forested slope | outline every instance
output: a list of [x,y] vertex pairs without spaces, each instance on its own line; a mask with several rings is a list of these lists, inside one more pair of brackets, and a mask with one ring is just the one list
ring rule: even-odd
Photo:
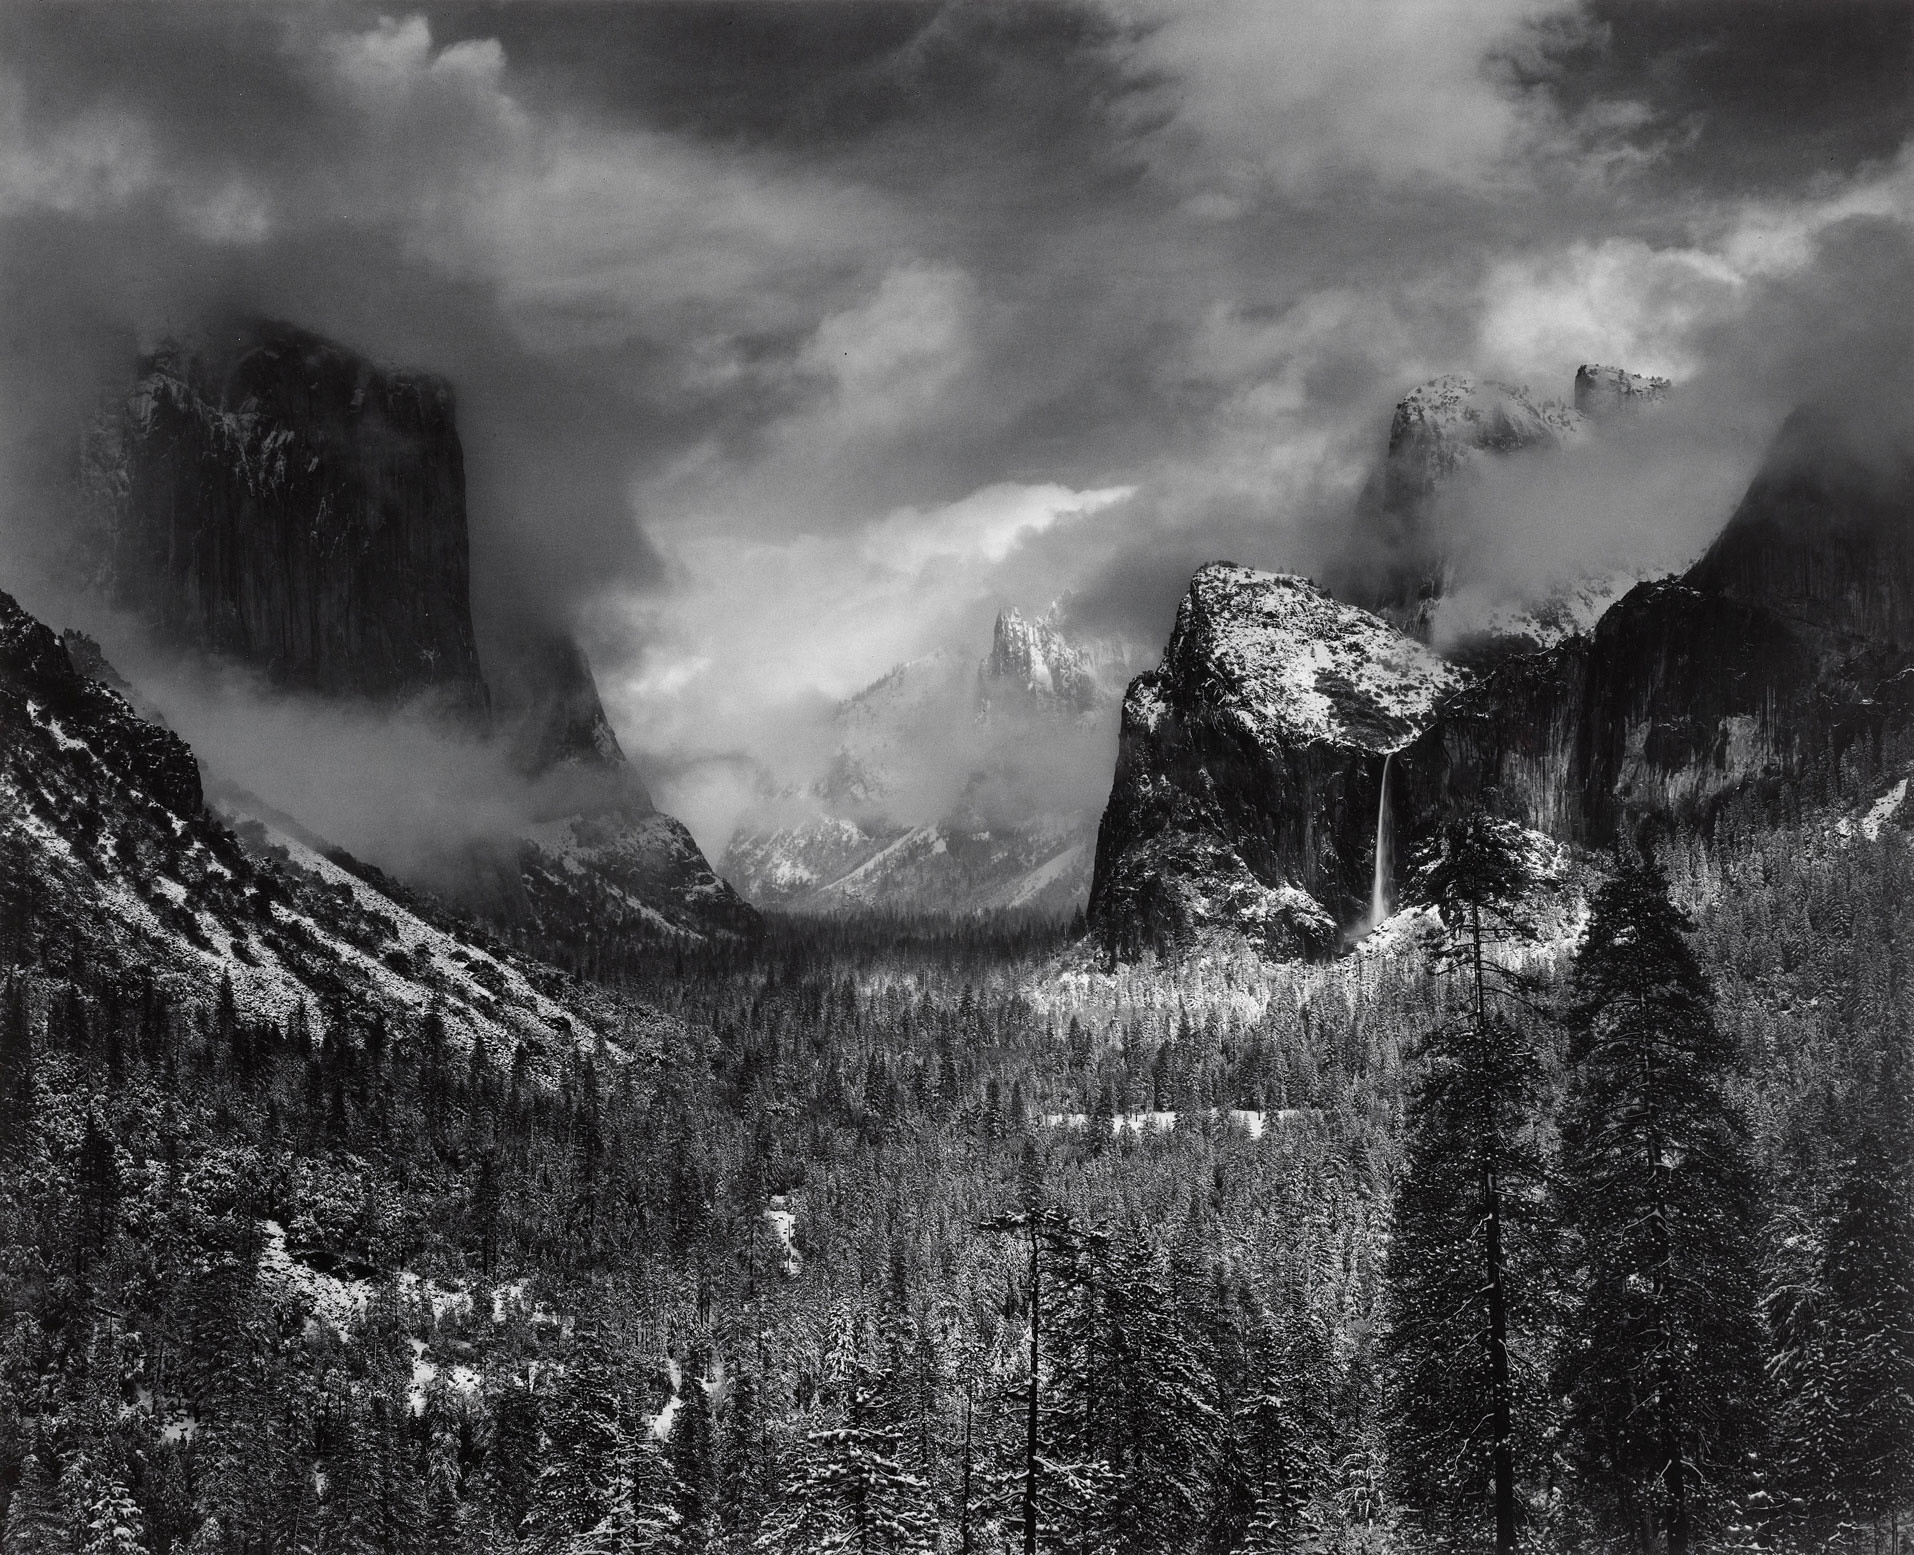
[[[1419,1036],[1455,1007],[1406,950],[1312,969],[1087,970],[1043,934],[888,925],[778,930],[764,947],[662,962],[633,991],[683,1019],[682,1042],[640,1058],[584,1045],[543,1078],[520,1052],[450,1043],[437,1020],[352,1020],[326,1037],[232,1020],[212,975],[158,1027],[122,979],[49,955],[14,972],[7,1001],[6,1414],[0,1432],[12,1548],[259,1550],[1021,1548],[1023,1533],[1034,1238],[1038,1337],[1036,1512],[1041,1549],[1410,1548],[1437,1527],[1407,1492],[1379,1356],[1390,1327],[1388,1229],[1402,1170],[1401,1110]],[[1710,1524],[1707,1543],[1818,1544],[1864,1503],[1838,1486],[1905,1472],[1848,1439],[1839,1258],[1864,1137],[1905,1040],[1908,1001],[1899,914],[1914,859],[1894,827],[1845,836],[1816,821],[1669,851],[1676,892],[1703,907],[1695,943],[1720,984],[1719,1018],[1744,1062],[1730,1086],[1761,1162],[1759,1466]],[[1560,1547],[1611,1541],[1566,1420],[1550,1414],[1526,1510],[1532,1537]],[[1559,1028],[1535,1022],[1546,1108],[1568,1072]],[[1905,1356],[1893,1313],[1879,1313],[1871,1355]],[[1905,1169],[1894,1167],[1882,1215],[1905,1229]],[[1542,956],[1544,1004],[1566,994],[1558,961]]]

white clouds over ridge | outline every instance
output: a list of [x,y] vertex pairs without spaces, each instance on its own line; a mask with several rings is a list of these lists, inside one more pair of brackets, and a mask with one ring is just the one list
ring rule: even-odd
[[[1562,394],[1578,360],[1602,359],[1700,381],[1737,354],[1725,341],[1788,279],[1813,273],[1842,222],[1909,223],[1909,164],[1868,145],[1803,178],[1729,175],[1693,151],[1719,105],[1672,89],[1696,47],[1634,57],[1615,17],[1560,0],[1112,1],[1086,6],[876,8],[863,51],[791,63],[701,7],[603,12],[560,5],[479,13],[322,9],[200,14],[103,5],[0,22],[0,256],[16,313],[114,315],[143,333],[214,303],[260,307],[455,379],[474,479],[475,570],[482,607],[514,588],[587,632],[625,743],[675,773],[741,752],[774,765],[822,701],[939,642],[976,652],[995,608],[1071,594],[1101,628],[1153,647],[1191,567],[1216,557],[1310,570],[1355,497],[1401,390],[1438,371],[1477,368]],[[1767,118],[1779,157],[1793,125],[1778,109]],[[716,804],[700,835],[723,841]]]

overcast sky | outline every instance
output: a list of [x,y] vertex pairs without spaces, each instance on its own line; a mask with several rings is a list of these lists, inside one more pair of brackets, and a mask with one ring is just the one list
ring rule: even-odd
[[1535,0],[1123,0],[1077,5],[827,3],[403,6],[13,5],[0,12],[0,426],[14,526],[91,362],[224,305],[278,313],[389,362],[441,370],[457,384],[472,484],[480,615],[523,602],[583,634],[619,734],[710,848],[720,845],[750,773],[822,708],[902,659],[948,644],[983,651],[996,610],[1063,600],[1077,628],[1158,647],[1191,569],[1214,558],[1306,571],[1328,556],[1403,390],[1441,370],[1478,370],[1564,397],[1579,361],[1612,361],[1684,382],[1687,448],[1656,474],[1508,520],[1559,536],[1616,509],[1676,550],[1705,539],[1791,398],[1905,357],[1914,166],[1914,12],[1906,4]]

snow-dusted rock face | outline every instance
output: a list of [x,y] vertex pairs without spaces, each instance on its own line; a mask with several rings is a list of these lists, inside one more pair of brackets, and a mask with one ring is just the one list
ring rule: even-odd
[[1444,480],[1476,458],[1561,443],[1580,434],[1583,423],[1580,413],[1555,401],[1537,401],[1526,387],[1460,374],[1447,374],[1415,388],[1398,403],[1390,427],[1384,501],[1391,508],[1404,509],[1427,500]]
[[1338,602],[1309,580],[1216,563],[1197,573],[1182,604],[1162,667],[1133,681],[1125,700],[1115,780],[1099,833],[1090,914],[1094,930],[1117,953],[1200,942],[1211,931],[1245,932],[1268,952],[1284,957],[1327,952],[1364,914],[1369,898],[1384,759],[1414,742],[1463,682],[1457,670],[1371,613]]
[[1384,457],[1356,514],[1343,554],[1332,567],[1335,591],[1424,640],[1546,647],[1592,627],[1599,614],[1649,573],[1609,559],[1568,568],[1557,578],[1532,583],[1520,595],[1482,594],[1484,587],[1500,591],[1491,559],[1485,580],[1481,562],[1456,546],[1455,515],[1443,503],[1466,471],[1494,469],[1485,462],[1570,448],[1668,397],[1669,380],[1590,363],[1577,370],[1573,407],[1537,397],[1524,387],[1458,374],[1445,375],[1413,389],[1395,408]]
[[1872,789],[1914,759],[1914,467],[1863,461],[1824,420],[1794,417],[1714,547],[1687,575],[1634,586],[1589,629],[1539,651],[1514,646],[1464,676],[1372,615],[1334,602],[1304,582],[1217,565],[1199,572],[1185,600],[1162,669],[1134,681],[1126,701],[1116,780],[1100,833],[1091,920],[1113,954],[1202,943],[1210,933],[1242,937],[1278,956],[1322,952],[1362,916],[1373,855],[1383,754],[1399,857],[1447,813],[1488,790],[1513,818],[1559,841],[1598,847],[1641,826],[1707,829],[1728,801],[1787,808]]
[[452,709],[482,715],[486,697],[471,625],[463,458],[450,385],[427,375],[383,370],[344,348],[283,323],[251,322],[189,348],[167,347],[146,359],[122,412],[96,427],[84,460],[90,505],[102,528],[109,587],[115,599],[173,643],[237,659],[299,689],[385,700],[435,696]]
[[1014,609],[1001,612],[994,626],[992,649],[978,669],[978,711],[987,718],[995,708],[1014,713],[1035,706],[1068,714],[1089,714],[1109,700],[1109,692],[1099,677],[1090,656],[1067,639],[1048,618],[1027,619]]
[[[83,770],[95,766],[124,788],[158,804],[176,818],[191,819],[203,805],[199,767],[190,750],[174,733],[140,719],[121,695],[77,665],[67,645],[4,593],[0,593],[0,743],[21,774],[30,773],[36,763],[54,767],[62,754],[79,753]],[[74,645],[97,666],[104,663],[91,639],[74,633]]]
[[529,828],[520,839],[518,875],[523,895],[523,919],[544,938],[615,945],[622,939],[674,934],[700,938],[716,935],[750,936],[761,928],[757,913],[714,871],[688,830],[676,819],[650,807],[640,791],[632,802],[581,810]]
[[1619,367],[1597,364],[1586,364],[1578,368],[1574,385],[1574,403],[1576,411],[1587,420],[1600,421],[1624,414],[1631,414],[1665,401],[1671,389],[1671,381],[1662,377],[1633,373]]
[[1430,638],[1436,605],[1455,586],[1455,564],[1437,510],[1438,496],[1460,473],[1482,459],[1562,446],[1583,435],[1584,417],[1561,403],[1537,399],[1524,387],[1462,374],[1446,374],[1413,389],[1398,403],[1391,421],[1385,456],[1361,504],[1343,556],[1334,567],[1336,591],[1422,639]]
[[149,976],[158,999],[200,1001],[223,977],[231,980],[239,1018],[304,1028],[323,1043],[346,1025],[402,1019],[410,1026],[434,1009],[457,1044],[483,1038],[494,1055],[525,1047],[545,1067],[594,1031],[623,1046],[658,1052],[682,1041],[682,1026],[646,1007],[576,984],[506,948],[243,796],[221,794],[207,807],[194,754],[174,733],[146,722],[103,680],[108,671],[75,635],[78,658],[46,627],[0,593],[0,911],[18,957],[26,965],[84,961],[90,975]]

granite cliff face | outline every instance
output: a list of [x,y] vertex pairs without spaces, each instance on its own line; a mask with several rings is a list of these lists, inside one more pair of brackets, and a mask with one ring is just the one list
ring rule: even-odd
[[[1131,684],[1114,787],[1101,829],[1091,912],[1093,928],[1113,954],[1201,944],[1211,929],[1227,929],[1276,955],[1324,954],[1364,918],[1360,886],[1376,860],[1381,752],[1387,752],[1392,829],[1409,846],[1447,813],[1485,792],[1522,823],[1561,841],[1594,848],[1640,826],[1707,829],[1729,799],[1787,808],[1865,793],[1914,759],[1914,464],[1861,458],[1823,417],[1793,417],[1722,534],[1686,576],[1640,584],[1609,608],[1590,632],[1468,672],[1435,660],[1376,617],[1320,597],[1298,611],[1307,584],[1231,568],[1207,567],[1191,584],[1162,670]],[[1385,687],[1388,717],[1372,735],[1343,687]],[[1328,692],[1331,731],[1294,714],[1296,685]]]
[[589,660],[570,635],[549,629],[523,627],[501,634],[491,654],[490,687],[494,722],[509,741],[515,763],[530,775],[561,768],[630,772],[627,760],[603,708]]
[[548,947],[622,934],[751,933],[757,917],[715,874],[684,827],[657,811],[606,719],[588,661],[569,636],[532,625],[501,632],[492,647],[492,684],[481,670],[471,615],[463,459],[450,386],[427,375],[383,370],[343,347],[282,323],[251,321],[190,348],[170,345],[144,361],[122,410],[94,427],[83,459],[89,509],[100,527],[102,584],[165,643],[252,666],[285,688],[384,705],[423,706],[502,742],[526,786],[526,830],[475,846],[459,845],[426,875],[432,889]]
[[113,597],[173,643],[250,663],[289,688],[391,701],[427,696],[461,712],[482,714],[487,703],[471,622],[463,460],[450,385],[426,375],[384,371],[337,345],[284,324],[254,322],[222,334],[197,348],[167,347],[146,360],[123,414],[100,428],[87,462],[106,525],[108,587]]
[[1326,953],[1367,913],[1374,872],[1378,813],[1387,760],[1422,734],[1463,679],[1455,669],[1377,616],[1335,600],[1309,580],[1218,563],[1197,573],[1181,605],[1162,666],[1132,682],[1125,700],[1114,784],[1100,827],[1089,917],[1113,955],[1134,955],[1145,947],[1198,944],[1214,934],[1241,933],[1270,955],[1297,956]]
[[1676,824],[1705,825],[1722,796],[1766,784],[1831,791],[1896,759],[1914,683],[1914,467],[1862,460],[1828,418],[1807,411],[1791,417],[1722,533],[1683,578],[1642,584],[1617,601],[1588,635],[1497,669],[1455,702],[1421,745],[1405,755],[1405,778],[1431,799],[1490,783],[1539,827],[1565,839],[1599,845],[1635,818],[1657,816]]
[[1361,506],[1348,555],[1336,570],[1337,591],[1424,640],[1430,636],[1436,604],[1453,589],[1455,560],[1444,539],[1435,506],[1443,489],[1476,461],[1562,445],[1582,435],[1583,417],[1560,403],[1535,399],[1525,387],[1450,373],[1415,388],[1398,403],[1392,418],[1384,460]]
[[1870,647],[1914,647],[1914,462],[1904,453],[1863,447],[1827,414],[1810,408],[1797,411],[1782,428],[1766,462],[1725,529],[1687,577],[1693,585],[1772,610],[1831,654]]

